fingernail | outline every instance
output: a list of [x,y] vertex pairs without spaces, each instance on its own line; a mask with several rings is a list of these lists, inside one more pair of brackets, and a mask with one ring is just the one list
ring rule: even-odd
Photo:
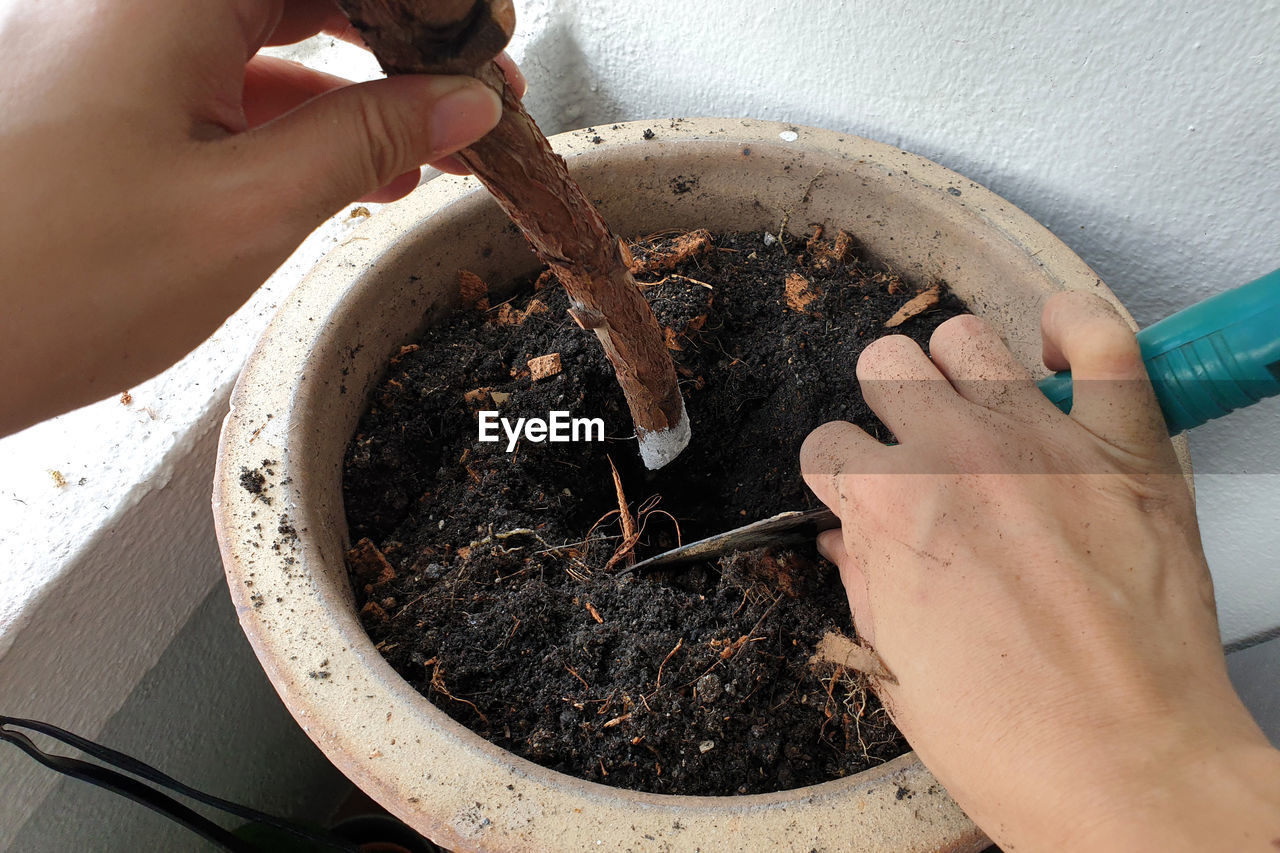
[[432,82],[435,101],[430,110],[431,143],[437,157],[447,155],[476,141],[493,129],[501,118],[502,104],[498,95],[479,81],[465,77],[441,77]]

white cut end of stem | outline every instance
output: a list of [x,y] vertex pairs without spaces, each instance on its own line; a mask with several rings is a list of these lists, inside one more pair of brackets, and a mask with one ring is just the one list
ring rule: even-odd
[[659,431],[638,431],[638,439],[640,454],[647,470],[659,470],[676,458],[688,446],[691,436],[691,430],[687,413],[682,399],[679,419],[675,425]]

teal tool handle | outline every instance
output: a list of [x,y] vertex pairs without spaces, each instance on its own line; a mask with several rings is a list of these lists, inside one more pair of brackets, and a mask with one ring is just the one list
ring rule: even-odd
[[[1171,434],[1179,433],[1280,392],[1280,268],[1248,284],[1210,298],[1177,313],[1139,332],[1136,337]],[[1041,380],[1039,387],[1059,409],[1069,412],[1072,400],[1071,374],[1063,371]]]

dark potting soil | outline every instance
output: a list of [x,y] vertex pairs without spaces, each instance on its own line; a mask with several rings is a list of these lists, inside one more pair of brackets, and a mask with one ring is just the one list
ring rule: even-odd
[[[596,782],[651,792],[708,795],[769,792],[837,779],[895,757],[908,749],[859,673],[809,661],[825,632],[854,633],[838,573],[813,550],[740,553],[717,563],[639,575],[620,572],[634,559],[782,511],[816,506],[799,475],[798,452],[807,432],[827,421],[842,418],[889,437],[861,398],[853,370],[858,355],[903,305],[933,302],[881,265],[861,256],[849,235],[779,243],[758,234],[716,236],[698,232],[631,244],[637,275],[672,347],[694,436],[677,461],[654,473],[640,464],[627,407],[597,340],[570,320],[562,287],[546,274],[507,304],[490,307],[475,276],[459,274],[465,301],[475,305],[395,356],[347,450],[344,495],[354,549],[347,555],[363,623],[382,654],[407,681],[455,719],[501,747],[542,765]],[[604,421],[604,441],[566,443],[478,442],[478,411],[495,410],[512,423],[558,410]],[[894,329],[924,343],[937,324],[964,308],[940,286],[940,301]]]

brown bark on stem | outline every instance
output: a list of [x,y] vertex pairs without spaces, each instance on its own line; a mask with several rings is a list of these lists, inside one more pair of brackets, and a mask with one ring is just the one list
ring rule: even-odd
[[476,77],[501,95],[504,109],[501,121],[494,131],[457,155],[493,195],[566,288],[575,322],[596,333],[613,367],[632,414],[646,466],[656,470],[672,460],[688,443],[689,427],[674,368],[659,325],[623,260],[620,244],[512,91],[492,56],[503,48],[515,23],[509,0],[338,0],[388,73],[466,73]]

